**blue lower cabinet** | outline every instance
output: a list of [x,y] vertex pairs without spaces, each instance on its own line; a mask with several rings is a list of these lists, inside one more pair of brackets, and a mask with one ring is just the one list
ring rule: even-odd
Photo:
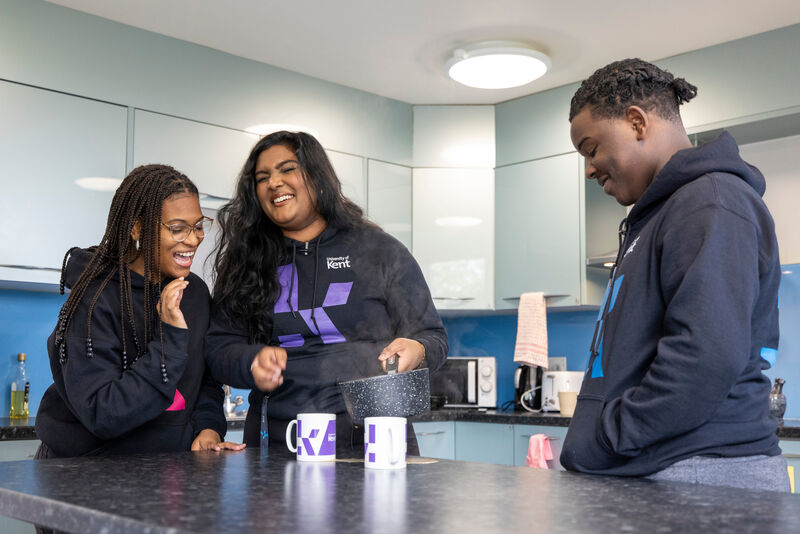
[[784,439],[779,442],[783,455],[787,462],[788,466],[793,467],[793,470],[790,469],[790,474],[793,474],[794,480],[794,493],[800,493],[800,440],[796,440]]
[[452,421],[444,422],[417,422],[413,423],[414,431],[415,432],[421,456],[424,457],[446,459],[455,459],[455,423]]
[[503,424],[460,422],[455,423],[455,460],[510,465],[514,465],[514,436],[513,425]]
[[243,443],[243,430],[231,430],[226,432],[225,441],[237,443]]
[[521,466],[525,466],[529,447],[530,437],[536,434],[544,434],[548,436],[553,459],[547,462],[550,469],[564,470],[559,461],[562,445],[567,432],[567,427],[542,426],[534,425],[514,425],[514,465]]
[[33,459],[36,452],[41,442],[38,440],[9,440],[0,442],[0,461],[12,461]]

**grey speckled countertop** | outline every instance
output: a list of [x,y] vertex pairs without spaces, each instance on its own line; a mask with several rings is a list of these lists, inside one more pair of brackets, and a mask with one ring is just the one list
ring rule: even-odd
[[258,449],[236,453],[178,453],[10,462],[0,463],[0,514],[72,532],[165,533],[259,532],[264,533],[309,532],[453,533],[476,532],[616,533],[621,532],[731,532],[748,533],[793,532],[800,523],[800,501],[793,495],[645,480],[594,476],[518,467],[441,460],[396,471],[366,470],[361,463],[298,463],[281,448],[264,457]]
[[[571,419],[556,413],[502,412],[491,410],[465,409],[443,409],[430,412],[411,418],[415,422],[461,421],[508,424],[520,424],[568,427]],[[37,439],[34,428],[35,417],[25,420],[12,420],[8,418],[0,418],[0,441],[15,440]],[[800,439],[800,426],[780,426],[777,432],[778,437],[782,439]],[[244,417],[228,421],[228,431],[244,429]]]

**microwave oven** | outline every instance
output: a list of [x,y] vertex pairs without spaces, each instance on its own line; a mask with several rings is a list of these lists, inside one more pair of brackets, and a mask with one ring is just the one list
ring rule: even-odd
[[430,374],[430,388],[432,396],[443,396],[445,400],[444,408],[463,408],[467,407],[488,408],[493,408],[497,406],[497,378],[496,359],[492,357],[447,357],[442,367]]

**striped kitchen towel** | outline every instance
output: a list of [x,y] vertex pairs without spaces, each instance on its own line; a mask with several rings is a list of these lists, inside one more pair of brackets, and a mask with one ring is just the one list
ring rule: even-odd
[[514,353],[514,362],[537,366],[547,369],[548,365],[548,344],[546,318],[546,306],[544,292],[530,292],[521,294],[518,315],[518,322],[516,342]]

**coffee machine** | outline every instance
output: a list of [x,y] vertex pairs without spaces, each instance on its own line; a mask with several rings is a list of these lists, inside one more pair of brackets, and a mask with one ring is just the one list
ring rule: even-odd
[[[542,404],[542,390],[541,390],[543,371],[541,367],[525,365],[521,365],[515,370],[514,381],[515,388],[514,411],[537,411],[541,410]],[[522,405],[522,400],[527,408]]]

